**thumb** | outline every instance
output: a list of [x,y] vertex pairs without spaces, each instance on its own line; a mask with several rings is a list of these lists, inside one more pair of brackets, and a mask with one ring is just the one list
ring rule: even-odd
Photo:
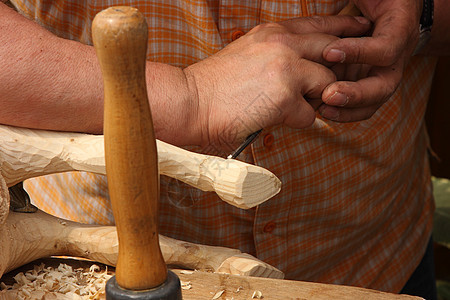
[[414,41],[418,38],[418,30],[414,30],[414,25],[411,25],[410,16],[406,13],[402,13],[397,10],[385,13],[376,20],[374,31],[370,37],[356,38],[345,38],[331,43],[324,49],[323,54],[325,59],[330,62],[339,62],[363,64],[367,64],[377,66],[389,66],[395,63],[403,53],[414,45]]

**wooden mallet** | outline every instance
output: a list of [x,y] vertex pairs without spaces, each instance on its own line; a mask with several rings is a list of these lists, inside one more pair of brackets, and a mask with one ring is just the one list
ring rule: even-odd
[[129,7],[111,7],[97,14],[92,25],[93,40],[103,76],[104,86],[104,127],[106,171],[109,191],[118,234],[119,250],[115,276],[106,284],[106,299],[181,299],[181,290],[179,278],[172,272],[168,271],[159,247],[158,232],[158,223],[159,177],[156,145],[146,87],[145,72],[148,35],[146,21],[137,9]]

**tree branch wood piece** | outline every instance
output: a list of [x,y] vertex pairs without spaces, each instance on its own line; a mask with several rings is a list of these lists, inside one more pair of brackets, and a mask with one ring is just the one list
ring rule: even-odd
[[[118,243],[116,227],[82,224],[58,218],[41,211],[29,214],[10,212],[4,224],[0,226],[0,277],[5,273],[37,259],[50,256],[59,255],[81,257],[89,259],[112,266],[116,265],[118,254]],[[159,240],[162,253],[166,264],[188,269],[270,278],[283,278],[284,274],[274,267],[236,249],[195,244],[177,240],[160,235]]]
[[[103,136],[29,129],[0,125],[0,168],[8,186],[12,185],[29,178],[55,173],[71,171],[85,171],[105,175],[104,144]],[[281,188],[281,182],[274,174],[263,168],[232,159],[226,159],[192,152],[157,140],[158,162],[160,174],[172,177],[204,191],[215,191],[223,201],[240,208],[247,209],[260,204],[277,194]]]

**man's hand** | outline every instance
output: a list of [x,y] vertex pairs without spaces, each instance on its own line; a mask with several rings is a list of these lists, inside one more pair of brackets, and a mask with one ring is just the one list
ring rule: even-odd
[[[335,74],[319,63],[325,63],[322,54],[323,48],[339,36],[360,36],[369,29],[370,25],[352,17],[331,17],[327,18],[301,18],[280,23],[259,26],[210,58],[184,69],[156,62],[147,62],[147,88],[153,117],[155,132],[158,138],[176,145],[205,145],[211,143],[222,145],[238,143],[247,135],[261,128],[282,123],[295,128],[308,126],[314,119],[316,106],[310,106],[304,99],[321,99],[322,90],[335,79]],[[90,46],[57,37],[0,2],[0,66],[0,104],[0,123],[31,128],[97,133],[101,133],[103,126],[103,92],[101,75],[94,49]]]
[[324,88],[336,80],[335,74],[325,66],[322,51],[329,43],[340,40],[337,36],[358,36],[370,29],[370,23],[361,19],[345,16],[338,16],[326,18],[301,18],[275,24],[262,24],[209,58],[185,69],[185,73],[191,88],[194,101],[198,101],[198,129],[201,133],[199,144],[216,144],[223,148],[227,145],[231,147],[256,130],[278,124],[283,124],[295,128],[303,128],[311,125],[315,118],[315,109],[306,99],[320,99]]
[[419,38],[419,23],[422,6],[422,0],[354,0],[355,5],[360,9],[363,15],[374,23],[373,33],[369,37],[359,38],[346,38],[334,41],[325,48],[323,54],[325,59],[330,62],[338,62],[346,64],[363,64],[359,65],[336,66],[339,81],[332,83],[324,90],[322,97],[324,104],[318,109],[325,118],[341,122],[359,121],[370,118],[380,106],[384,104],[395,91],[401,80],[404,68],[413,52]]

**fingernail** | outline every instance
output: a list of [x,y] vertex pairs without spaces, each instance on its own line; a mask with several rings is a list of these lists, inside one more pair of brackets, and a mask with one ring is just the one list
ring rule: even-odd
[[340,63],[344,62],[345,58],[345,54],[343,51],[335,49],[331,49],[326,55],[326,60],[330,62],[340,62]]
[[339,106],[344,106],[348,103],[349,99],[348,99],[347,95],[344,94],[339,92],[335,92],[334,94],[329,97],[325,100],[326,104],[330,105]]
[[339,109],[334,107],[326,106],[321,106],[319,109],[320,114],[325,118],[331,120],[338,120],[340,115]]
[[356,18],[354,19],[360,23],[365,25],[370,24],[370,22],[367,18],[359,16],[355,16],[354,18]]

